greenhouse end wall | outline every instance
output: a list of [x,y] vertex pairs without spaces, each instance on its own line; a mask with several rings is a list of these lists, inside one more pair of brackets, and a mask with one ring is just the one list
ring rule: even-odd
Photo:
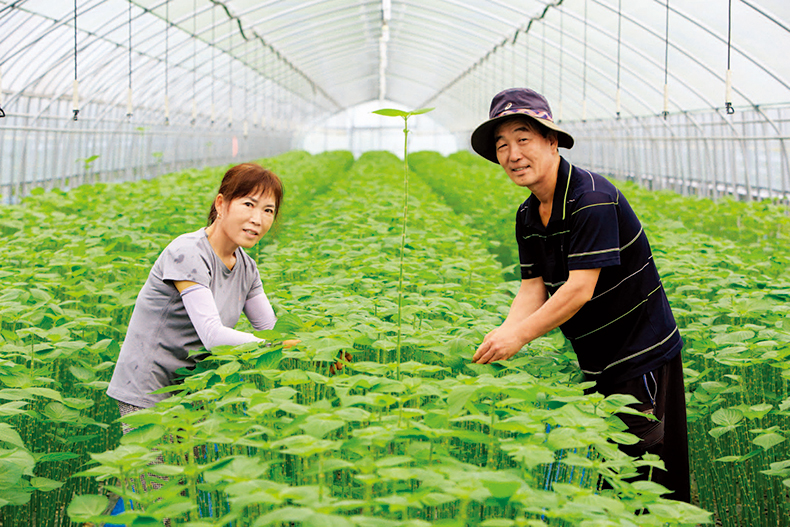
[[205,118],[194,125],[166,124],[162,118],[151,115],[128,118],[122,108],[96,106],[96,111],[80,114],[77,120],[68,117],[70,101],[51,101],[45,98],[27,97],[15,107],[26,108],[24,112],[9,113],[0,122],[0,195],[4,204],[16,202],[36,187],[68,189],[84,183],[129,181],[148,178],[185,168],[240,162],[279,154],[293,148],[295,131],[286,126],[264,127],[242,123],[210,122]]

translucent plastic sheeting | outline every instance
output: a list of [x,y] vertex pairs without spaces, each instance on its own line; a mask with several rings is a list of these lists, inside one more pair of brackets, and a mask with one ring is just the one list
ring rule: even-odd
[[[380,97],[414,107],[448,98],[436,117],[449,128],[469,128],[480,114],[458,111],[459,103],[476,102],[476,110],[500,87],[526,84],[543,90],[562,110],[562,118],[572,120],[616,117],[617,90],[620,89],[620,116],[640,116],[662,113],[666,69],[670,112],[724,107],[730,11],[727,2],[635,0],[496,1],[424,0],[385,1],[313,0],[135,0],[78,0],[78,74],[82,99],[125,102],[130,79],[135,94],[133,105],[163,106],[165,90],[173,97],[172,105],[188,114],[193,91],[202,111],[213,102],[217,108],[236,105],[239,112],[249,109],[231,100],[223,103],[215,99],[228,96],[236,81],[249,91],[266,92],[252,76],[273,79],[322,112],[336,112]],[[25,91],[54,97],[70,95],[74,71],[73,2],[42,0],[0,1],[0,28],[3,34],[0,61],[6,105],[12,107],[14,97]],[[788,102],[790,98],[790,65],[781,51],[790,47],[790,3],[782,0],[733,0],[730,58],[734,107]],[[240,79],[249,67],[247,82]]]
[[[644,127],[645,119],[678,116],[664,121],[667,134],[676,138],[673,126],[692,127],[705,111],[722,126],[715,129],[721,140],[745,141],[758,128],[783,171],[769,179],[787,187],[786,126],[771,115],[785,115],[790,102],[790,64],[783,51],[790,48],[790,3],[785,0],[513,0],[99,0],[76,0],[76,42],[74,1],[0,0],[0,105],[10,118],[0,119],[0,126],[16,128],[4,147],[20,159],[19,144],[31,141],[29,130],[63,129],[75,106],[90,129],[177,126],[230,136],[288,139],[278,144],[293,145],[310,132],[308,128],[370,101],[387,100],[407,109],[436,106],[430,118],[463,146],[470,130],[486,117],[491,96],[503,88],[527,85],[549,97],[556,119],[585,129],[584,123],[608,122],[595,130],[609,130],[629,124]],[[754,115],[756,126],[739,125],[725,107]],[[35,174],[14,175],[16,181],[35,179]],[[91,151],[81,140],[72,150]],[[7,185],[7,170],[22,170],[17,164],[0,174]],[[754,158],[747,149],[744,159]]]

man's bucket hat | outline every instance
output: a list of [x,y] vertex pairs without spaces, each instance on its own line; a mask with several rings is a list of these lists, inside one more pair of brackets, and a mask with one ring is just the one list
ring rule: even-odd
[[571,135],[564,131],[554,123],[550,107],[545,97],[531,89],[523,88],[512,88],[499,92],[492,100],[489,115],[489,119],[477,127],[471,135],[471,145],[476,152],[487,160],[499,164],[496,155],[494,133],[497,127],[502,121],[515,115],[522,115],[531,118],[558,133],[558,146],[569,149],[574,145],[574,140]]

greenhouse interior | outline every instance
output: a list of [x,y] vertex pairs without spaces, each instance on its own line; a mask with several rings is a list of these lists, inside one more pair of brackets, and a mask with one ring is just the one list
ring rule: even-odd
[[0,526],[391,527],[675,526],[789,527],[790,520],[790,60],[790,4],[785,0],[65,0],[0,0]]

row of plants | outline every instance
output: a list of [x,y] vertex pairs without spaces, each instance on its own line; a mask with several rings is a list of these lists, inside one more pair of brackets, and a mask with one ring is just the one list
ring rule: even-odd
[[[461,151],[445,157],[436,152],[425,151],[412,154],[408,160],[412,169],[438,193],[442,195],[457,213],[471,216],[483,223],[490,232],[491,250],[505,266],[517,263],[518,257],[514,240],[515,208],[528,197],[529,191],[512,184],[499,166],[467,151]],[[767,201],[745,202],[727,198],[716,201],[681,195],[671,191],[652,191],[631,182],[613,180],[621,188],[642,220],[648,226],[660,220],[674,220],[671,230],[689,230],[743,244],[759,243],[776,251],[790,251],[790,217],[787,206]]]
[[[96,492],[100,486],[92,479],[71,477],[90,460],[89,454],[116,448],[120,435],[117,405],[104,394],[137,293],[158,253],[174,236],[204,226],[208,207],[224,170],[220,168],[191,170],[147,181],[118,185],[85,185],[67,192],[56,190],[46,193],[37,190],[20,205],[0,207],[0,276],[4,285],[0,298],[0,466],[0,523],[5,527],[71,525],[64,508],[74,495]],[[304,152],[292,152],[266,162],[290,182],[282,213],[295,213],[348,168],[354,159],[348,152],[311,156]]]
[[[275,241],[262,248],[259,261],[262,276],[280,319],[274,331],[258,333],[274,342],[293,337],[302,342],[290,350],[253,344],[218,350],[185,380],[179,391],[155,409],[124,418],[139,430],[123,438],[118,448],[92,456],[97,465],[81,473],[107,482],[109,489],[137,506],[113,520],[136,526],[171,519],[172,524],[261,526],[270,525],[634,525],[635,512],[650,509],[640,520],[641,525],[692,524],[707,520],[700,509],[659,498],[662,488],[649,482],[629,483],[638,466],[655,460],[635,460],[620,453],[615,444],[635,440],[612,414],[632,401],[628,398],[584,394],[568,358],[553,338],[541,340],[522,358],[492,367],[469,363],[474,348],[486,331],[501,321],[514,292],[485,248],[484,235],[472,223],[456,215],[422,182],[414,184],[405,246],[403,303],[398,314],[399,251],[401,234],[400,161],[388,153],[363,154],[347,174],[299,217],[285,216]],[[108,500],[99,494],[76,498],[68,508],[74,520],[101,522]],[[162,489],[140,494],[140,477],[149,472],[170,477]],[[330,375],[331,364],[348,353],[352,358],[338,374]],[[397,362],[397,318],[402,319],[402,359]],[[166,458],[163,465],[147,466],[159,451]],[[601,477],[611,488],[600,488]]]
[[[693,479],[696,497],[702,507],[715,512],[718,521],[725,526],[750,525],[780,526],[790,514],[790,448],[787,418],[790,407],[790,317],[790,280],[787,271],[790,261],[790,219],[786,207],[765,203],[742,203],[727,199],[716,202],[664,192],[653,192],[628,182],[614,182],[621,187],[643,223],[685,343],[684,353]],[[469,216],[480,227],[492,233],[491,238],[502,241],[489,248],[504,262],[503,253],[517,260],[516,244],[513,238],[515,209],[529,194],[511,183],[501,168],[464,151],[445,158],[433,152],[413,154],[410,161],[417,174],[443,195],[456,212]]]

